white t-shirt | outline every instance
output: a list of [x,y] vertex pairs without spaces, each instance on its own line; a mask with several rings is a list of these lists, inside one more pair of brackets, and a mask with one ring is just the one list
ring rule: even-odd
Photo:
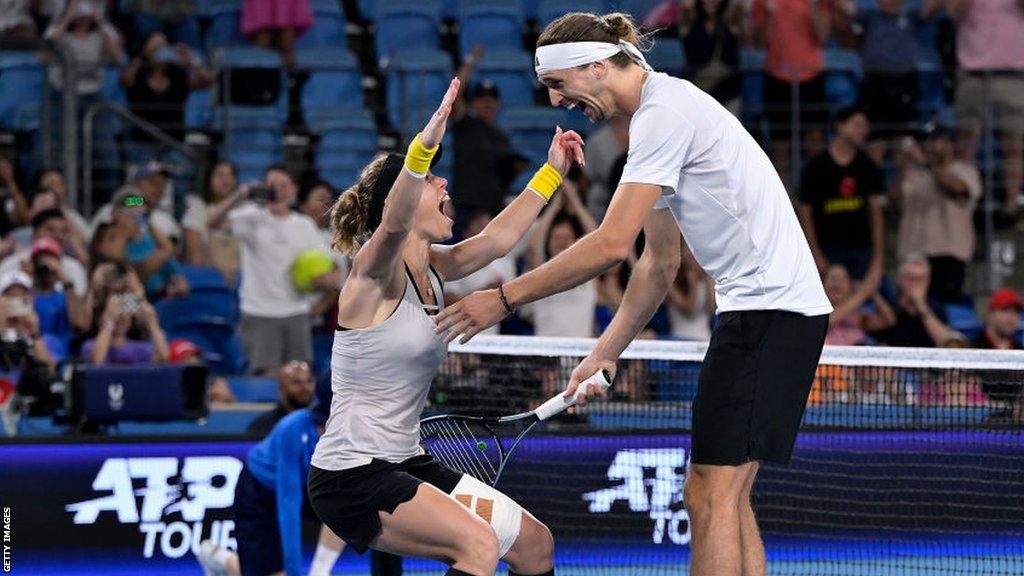
[[[446,294],[459,298],[464,297],[476,291],[492,288],[499,284],[506,282],[514,278],[516,274],[515,260],[507,256],[495,260],[489,263],[484,267],[469,275],[459,279],[445,282],[444,289]],[[498,335],[500,331],[500,325],[494,325],[480,332],[485,335]]]
[[274,216],[265,208],[254,205],[247,205],[230,212],[228,216],[232,232],[240,241],[241,265],[240,309],[244,314],[268,318],[282,318],[310,313],[310,302],[306,295],[295,288],[291,278],[291,265],[301,252],[312,249],[324,250],[322,237],[314,221],[307,216],[293,212],[282,218]]
[[595,336],[595,312],[597,301],[596,280],[591,280],[572,289],[552,295],[528,304],[521,310],[532,322],[537,336],[589,338]]
[[805,237],[787,193],[767,155],[731,113],[690,82],[659,73],[651,73],[642,87],[639,108],[631,119],[628,157],[621,182],[661,185],[664,193],[654,207],[658,209],[670,208],[698,263],[715,280],[717,303],[719,312],[746,310],[786,310],[814,316],[833,310],[826,296]]
[[[80,297],[85,297],[88,287],[88,275],[84,266],[74,258],[65,254],[61,259],[62,269],[75,294]],[[5,258],[0,264],[0,276],[12,270],[21,270],[23,264],[29,260],[31,253],[29,248],[24,248]]]

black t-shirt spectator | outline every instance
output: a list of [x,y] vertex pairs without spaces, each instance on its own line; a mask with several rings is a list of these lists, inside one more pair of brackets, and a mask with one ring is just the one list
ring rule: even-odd
[[246,434],[253,435],[257,435],[261,437],[266,437],[273,429],[277,422],[289,413],[279,402],[275,408],[260,415],[250,422],[246,430]]
[[883,192],[883,174],[863,151],[858,151],[851,163],[846,166],[839,166],[827,150],[811,160],[805,168],[801,184],[800,201],[810,205],[813,211],[813,220],[819,245],[823,247],[834,247],[871,249],[872,243],[870,206],[869,197]]
[[[886,345],[900,347],[923,347],[928,348],[935,347],[936,343],[932,340],[927,331],[921,316],[913,316],[900,306],[892,305],[896,316],[896,323],[890,328],[871,334],[873,338]],[[929,298],[928,305],[938,319],[944,323],[947,323],[947,316],[943,305],[937,301]]]
[[[697,83],[719,102],[726,103],[740,96],[741,86],[741,78],[739,72],[739,42],[726,23],[720,21],[713,32],[708,32],[704,21],[698,18],[692,24],[683,41],[688,70],[687,78]],[[725,75],[715,80],[710,85],[704,85],[702,72],[711,72],[702,70],[716,60],[728,68]]]
[[[149,83],[153,68],[148,65],[139,70],[134,86],[126,91],[129,104],[134,113],[168,133],[173,138],[181,140],[184,132],[184,104],[188,97],[190,89],[188,72],[182,67],[168,64],[165,70],[169,80],[167,87],[161,91],[154,90]],[[132,139],[146,141],[150,138],[144,132],[133,130]]]
[[507,135],[498,128],[468,115],[454,123],[453,128],[454,147],[452,201],[458,208],[473,209],[484,209],[494,214],[498,213],[503,207],[508,188],[502,177],[501,163],[508,160],[511,154],[510,144]]

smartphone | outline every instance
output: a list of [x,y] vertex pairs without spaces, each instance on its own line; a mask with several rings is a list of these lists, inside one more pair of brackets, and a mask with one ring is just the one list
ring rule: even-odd
[[129,293],[122,293],[114,296],[122,315],[127,316],[133,315],[138,311],[141,306],[141,297],[135,294]]
[[272,188],[261,185],[251,189],[249,197],[254,203],[262,205],[268,204],[273,202],[276,196],[275,192]]

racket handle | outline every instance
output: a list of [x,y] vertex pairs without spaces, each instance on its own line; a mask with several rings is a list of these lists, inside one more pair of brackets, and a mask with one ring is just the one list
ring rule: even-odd
[[590,384],[600,384],[603,390],[607,390],[611,385],[608,372],[604,370],[600,370],[593,375],[580,383],[574,395],[568,398],[564,397],[564,392],[555,395],[535,410],[534,412],[538,419],[542,421],[546,420],[562,412],[568,408],[576,404],[583,395]]

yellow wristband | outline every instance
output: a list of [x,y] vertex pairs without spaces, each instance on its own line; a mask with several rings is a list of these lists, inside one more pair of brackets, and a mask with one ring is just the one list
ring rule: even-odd
[[527,188],[533,191],[543,198],[547,203],[553,195],[562,182],[563,178],[561,174],[554,167],[546,162],[536,173],[527,185]]
[[421,141],[418,135],[410,142],[405,159],[405,167],[415,174],[422,176],[427,173],[434,155],[438,149],[438,145],[428,149]]

